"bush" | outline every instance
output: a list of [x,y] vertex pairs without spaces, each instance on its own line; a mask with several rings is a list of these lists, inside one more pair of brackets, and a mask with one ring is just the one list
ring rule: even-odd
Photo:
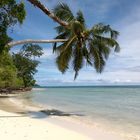
[[17,78],[17,70],[14,64],[13,63],[12,57],[11,56],[8,52],[4,51],[4,52],[0,54],[0,88],[15,88],[23,86],[23,80],[19,78]]

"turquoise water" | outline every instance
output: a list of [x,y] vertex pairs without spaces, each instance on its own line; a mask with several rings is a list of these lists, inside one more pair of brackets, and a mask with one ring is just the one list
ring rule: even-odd
[[73,87],[69,88],[46,88],[43,90],[36,91],[32,91],[32,93],[31,100],[38,103],[42,104],[47,107],[48,106],[50,106],[56,109],[71,113],[76,113],[80,114],[79,119],[86,123],[93,125],[95,125],[108,131],[114,132],[119,134],[122,135],[128,139],[139,140],[140,134],[140,88],[138,87],[85,87],[71,88]]

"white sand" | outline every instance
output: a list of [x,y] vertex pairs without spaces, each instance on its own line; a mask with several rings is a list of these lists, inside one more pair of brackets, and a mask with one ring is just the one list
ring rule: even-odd
[[[102,131],[97,128],[91,127],[86,126],[86,125],[75,122],[67,117],[49,117],[37,115],[37,110],[33,109],[32,111],[33,111],[32,115],[28,116],[25,114],[21,114],[11,113],[4,111],[0,110],[0,140],[123,140],[123,139],[116,135],[105,132]],[[5,105],[4,103],[3,106]]]
[[55,125],[44,120],[30,118],[25,116],[17,115],[18,114],[9,113],[2,111],[0,111],[0,139],[3,140],[92,140],[89,138],[81,134],[67,129],[57,125]]

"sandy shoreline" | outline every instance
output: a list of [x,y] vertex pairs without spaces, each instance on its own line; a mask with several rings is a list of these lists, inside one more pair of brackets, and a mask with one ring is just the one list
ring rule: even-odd
[[86,126],[86,125],[75,122],[68,117],[60,116],[62,117],[48,116],[39,111],[43,108],[29,106],[27,105],[20,104],[18,103],[16,104],[10,101],[10,100],[6,98],[2,99],[1,97],[0,102],[0,139],[9,140],[13,139],[17,140],[32,140],[30,139],[37,140],[66,140],[123,140],[122,138],[114,134],[107,133],[97,129],[98,128],[90,127]]

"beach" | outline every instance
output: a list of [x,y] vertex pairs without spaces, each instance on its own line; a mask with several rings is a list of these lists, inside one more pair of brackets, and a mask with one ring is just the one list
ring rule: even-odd
[[32,140],[30,139],[37,140],[54,140],[58,139],[65,140],[123,140],[122,138],[114,134],[103,131],[95,127],[90,127],[82,123],[77,122],[71,119],[70,120],[68,116],[48,116],[42,112],[40,112],[40,110],[44,109],[40,107],[30,106],[26,104],[21,103],[21,105],[17,100],[17,104],[14,102],[9,98],[0,99],[0,139],[7,140],[15,139],[16,140]]

